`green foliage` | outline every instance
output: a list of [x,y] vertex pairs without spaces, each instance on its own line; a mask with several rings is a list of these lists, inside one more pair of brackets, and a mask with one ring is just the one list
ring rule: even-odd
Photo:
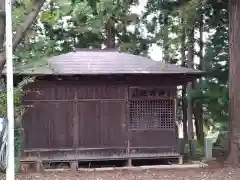
[[[194,27],[195,29],[195,46],[199,46],[199,22],[202,14],[204,18],[203,26],[204,33],[208,33],[208,36],[204,43],[204,68],[207,72],[207,74],[204,78],[201,84],[195,84],[194,89],[191,93],[192,97],[193,95],[194,107],[198,101],[199,102],[203,103],[204,109],[204,120],[206,125],[210,124],[222,129],[226,129],[228,122],[228,85],[227,87],[228,79],[228,9],[227,11],[228,4],[228,0],[218,1],[214,0],[202,1],[198,0],[176,1],[166,0],[168,1],[160,1],[148,0],[145,8],[145,12],[143,17],[144,23],[149,33],[153,34],[153,42],[155,42],[164,49],[166,46],[166,41],[168,47],[167,51],[171,59],[176,59],[180,60],[180,56],[182,37],[185,36],[188,29]],[[164,29],[167,24],[168,36],[168,41],[165,40],[166,36]],[[195,48],[195,58],[199,58],[199,52]],[[202,68],[198,62],[193,65],[197,68]],[[187,38],[184,43],[186,47]],[[167,22],[163,20],[167,17]],[[175,63],[181,63],[183,62],[177,61]],[[185,48],[185,50],[185,56],[187,53]]]
[[[106,41],[106,22],[110,19],[114,22],[115,26],[116,43],[116,47],[128,52],[136,54],[146,54],[149,46],[149,40],[142,37],[139,28],[139,16],[130,12],[130,7],[138,3],[138,0],[129,0],[125,1],[121,0],[116,1],[108,0],[103,0],[95,1],[96,4],[95,9],[89,5],[90,1],[78,0],[71,3],[69,0],[62,0],[56,1],[52,0],[45,3],[43,10],[39,15],[37,21],[28,32],[26,37],[22,43],[17,48],[15,52],[14,62],[16,67],[39,65],[46,65],[46,58],[55,55],[72,51],[76,48],[89,48],[87,47],[101,48]],[[24,16],[23,10],[30,1],[25,0],[15,8],[16,17]],[[126,27],[132,24],[134,31],[128,31]]]
[[[22,97],[24,93],[23,88],[28,84],[33,82],[34,80],[34,78],[26,78],[18,84],[18,85],[14,90],[14,109],[15,119],[18,120],[20,119],[24,112],[25,112],[26,108],[21,102],[21,97]],[[3,91],[1,92],[0,93],[0,117],[7,117],[7,92]]]
[[[125,1],[121,0],[117,1],[107,0],[96,1],[96,8],[94,9],[90,6],[88,1],[76,1],[70,6],[66,5],[61,7],[61,3],[57,4],[57,2],[49,4],[44,12],[40,16],[40,20],[43,25],[38,31],[45,36],[43,41],[33,41],[26,52],[31,51],[33,53],[33,47],[39,47],[34,52],[39,53],[38,57],[44,55],[57,54],[71,51],[75,48],[89,48],[87,47],[101,48],[102,44],[105,44],[106,38],[106,21],[111,20],[115,26],[116,46],[117,47],[124,51],[130,52],[134,54],[146,54],[149,46],[149,41],[147,38],[143,38],[139,29],[139,16],[130,12],[130,7],[138,2],[137,0]],[[130,25],[133,26],[134,31],[128,31],[126,27]],[[43,46],[44,51],[39,51],[42,47]],[[19,61],[22,62],[21,56]],[[22,49],[18,50],[22,53]],[[54,17],[56,14],[57,18]]]
[[205,45],[206,49],[204,58],[207,63],[206,70],[208,71],[208,75],[205,78],[204,84],[196,88],[196,91],[202,92],[200,96],[194,97],[205,104],[205,118],[214,123],[219,128],[226,130],[228,123],[228,23],[227,0],[220,3],[215,1],[209,1],[209,3],[206,7],[204,12],[206,15],[206,30],[213,32],[209,37]]
[[21,138],[22,129],[20,128],[16,128],[14,132],[14,141],[15,145],[14,143],[15,147],[15,157],[19,157],[20,156],[21,146],[21,140],[22,136]]
[[[96,5],[99,0],[87,0],[88,4],[91,8],[96,9]],[[85,0],[71,0],[72,4],[75,5],[84,1]]]

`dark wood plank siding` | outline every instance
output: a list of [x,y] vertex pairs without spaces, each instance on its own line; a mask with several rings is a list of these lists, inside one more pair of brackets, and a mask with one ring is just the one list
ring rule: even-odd
[[69,148],[73,147],[73,103],[69,102],[59,102],[57,103],[49,103],[47,104],[52,104],[52,108],[50,109],[50,113],[51,115],[49,119],[50,135],[50,141],[49,148],[54,148],[52,149],[59,148]]
[[71,148],[73,145],[73,111],[74,87],[70,84],[59,81],[38,81],[27,86],[26,94],[23,98],[23,102],[26,104],[31,104],[31,107],[28,107],[27,111],[24,115],[24,127],[26,139],[24,142],[26,149],[32,149],[39,148],[43,149],[48,148]]
[[[172,86],[170,82],[163,84],[169,87],[167,89],[168,93],[166,98],[161,88],[165,89],[163,85],[159,87],[160,82],[155,78],[147,80],[147,77],[124,82],[113,78],[85,78],[81,77],[80,79],[59,80],[55,79],[47,80],[39,80],[32,84],[28,85],[26,94],[22,100],[27,104],[32,104],[24,116],[25,142],[25,152],[39,151],[47,156],[61,159],[64,154],[72,154],[72,158],[76,158],[74,154],[75,152],[80,159],[100,159],[104,156],[112,156],[127,157],[130,155],[134,157],[141,156],[142,153],[149,153],[153,155],[156,153],[177,152],[177,139],[176,130],[174,125],[175,121],[174,99],[175,83]],[[157,94],[162,94],[163,97],[145,95],[145,89],[150,92],[157,90]],[[131,87],[143,87],[143,91],[137,91],[132,99],[131,92]],[[137,121],[133,127],[131,118],[136,118]],[[130,112],[132,107],[135,107],[135,112]]]
[[30,106],[26,112],[23,117],[23,123],[25,138],[24,142],[25,148],[26,149],[45,148],[49,148],[50,139],[49,138],[49,133],[50,129],[49,124],[49,119],[52,113],[50,112],[53,112],[52,105],[47,103],[38,103],[30,104],[31,103],[27,104]]
[[94,101],[90,102],[79,102],[78,105],[78,110],[79,116],[78,114],[79,120],[79,147],[87,148],[91,148],[100,147],[101,145],[101,129],[98,127],[101,127],[101,113],[100,115],[101,107],[101,103],[98,101]]
[[[75,81],[39,81],[28,86],[28,90],[26,95],[23,99],[25,103],[34,103],[32,108],[31,106],[23,118],[27,120],[24,124],[27,140],[26,138],[25,145],[26,149],[33,148],[48,148],[52,149],[61,148],[82,148],[115,147],[124,146],[126,142],[124,134],[126,131],[124,130],[126,109],[126,90],[127,86],[123,85],[107,85],[81,84],[81,82]],[[37,131],[41,126],[41,133],[30,135]],[[33,146],[31,143],[38,142],[40,138],[41,142]],[[33,121],[38,121],[39,126],[34,126],[38,124],[32,124]],[[41,139],[41,137],[43,133],[45,138]]]
[[105,147],[124,146],[125,141],[124,136],[124,130],[122,130],[122,123],[125,119],[124,117],[126,113],[125,110],[125,91],[126,86],[120,85],[111,85],[93,86],[85,86],[78,88],[78,104],[79,130],[79,147],[93,148],[94,147]]
[[69,148],[73,146],[73,126],[72,115],[73,117],[72,111],[73,107],[72,103],[66,102],[38,102],[31,105],[34,107],[30,107],[23,117],[24,121],[23,125],[24,127],[26,137],[25,144],[27,149],[32,148]]
[[176,136],[175,131],[163,130],[146,130],[142,131],[132,131],[131,140],[131,146],[134,147],[157,147],[176,146],[176,141],[175,143]]
[[75,90],[76,92],[75,82],[67,81],[58,81],[54,80],[56,81],[37,81],[34,83],[30,84],[27,86],[26,87],[26,96],[24,96],[23,100],[26,101],[70,101],[74,100]]
[[103,84],[99,85],[90,84],[84,85],[80,84],[82,83],[76,84],[77,88],[78,98],[80,100],[94,100],[113,99],[125,99],[125,86],[123,85],[105,85],[103,81]]
[[125,101],[113,101],[111,102],[103,102],[101,103],[102,107],[102,116],[101,114],[102,119],[102,123],[101,127],[102,131],[102,145],[105,147],[125,147],[126,143],[125,135],[126,129],[125,131],[124,114],[126,113],[125,108]]

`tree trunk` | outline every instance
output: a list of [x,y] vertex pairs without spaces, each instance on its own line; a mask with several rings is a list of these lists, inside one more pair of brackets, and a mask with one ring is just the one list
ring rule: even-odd
[[[185,143],[189,142],[188,141],[188,137],[187,122],[187,111],[186,94],[186,85],[183,85],[182,88],[182,115],[183,121],[182,119],[183,123],[183,134]],[[186,29],[184,27],[184,21],[182,18],[181,23],[182,28],[181,37],[181,64],[184,68],[186,65],[186,60],[185,49],[186,51],[185,45],[186,37],[185,32],[186,34]]]
[[106,24],[106,44],[107,48],[115,48],[115,38],[116,40],[115,35],[115,30],[114,23],[110,17]]
[[168,13],[165,13],[164,18],[164,25],[163,29],[164,27],[163,34],[163,59],[166,63],[170,63],[169,52],[169,38],[168,25],[169,27],[168,20]]
[[194,112],[195,122],[196,134],[198,142],[202,145],[204,145],[204,129],[203,112],[202,103],[200,102],[196,102],[195,105]]
[[238,165],[240,162],[239,156],[240,150],[240,94],[240,86],[239,82],[240,72],[240,32],[240,1],[238,0],[229,0],[229,147],[228,162],[232,165]]
[[[192,98],[191,96],[192,86],[192,82],[189,82],[187,85],[187,113],[188,131],[188,137],[190,148],[190,154],[193,155],[194,155],[195,149],[191,149],[194,148],[192,143],[194,139],[193,122],[192,116],[193,114]],[[188,44],[187,46],[188,50],[187,59],[188,59],[187,64],[188,68],[193,68],[194,46],[194,29],[193,27],[188,30]]]
[[183,85],[182,88],[182,107],[183,123],[183,134],[185,143],[189,142],[188,141],[188,133],[187,118],[187,110],[186,95],[186,85]]
[[[204,145],[204,123],[203,110],[203,106],[202,102],[198,100],[195,104],[194,112],[195,122],[196,132],[197,138],[200,144],[203,145]],[[199,29],[199,35],[200,33],[199,42],[199,49],[200,47],[199,53],[200,65],[199,69],[205,71],[205,65],[203,55],[203,45],[204,47],[203,40],[203,26],[204,28],[203,21],[203,17],[202,10],[200,10],[200,14]],[[195,83],[198,84],[199,82],[199,84],[203,86],[203,79],[200,78],[198,83],[197,80]],[[202,95],[202,92],[201,93]]]

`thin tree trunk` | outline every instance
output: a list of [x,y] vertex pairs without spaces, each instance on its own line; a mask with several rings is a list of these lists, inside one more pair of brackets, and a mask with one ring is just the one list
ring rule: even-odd
[[[182,88],[182,109],[183,125],[183,133],[185,144],[188,140],[188,136],[187,123],[187,111],[186,94],[186,85],[183,85]],[[183,24],[184,22],[182,18],[181,23],[182,28],[181,37],[181,64],[184,68],[186,65],[186,61],[185,48],[186,50],[185,45],[186,37],[185,32],[186,34],[186,29],[184,28],[184,24]]]
[[[191,96],[192,86],[192,82],[189,82],[187,85],[187,113],[188,131],[188,138],[190,145],[190,154],[193,155],[194,151],[192,144],[192,140],[194,140],[193,122],[192,116],[193,114],[192,98]],[[194,46],[194,28],[192,28],[188,30],[188,49],[187,60],[188,58],[187,64],[188,68],[193,68]]]
[[229,0],[229,132],[229,146],[228,163],[232,164],[233,165],[238,165],[240,162],[239,158],[240,152],[240,96],[240,85],[239,81],[240,73],[240,33],[240,1],[238,0]]
[[169,36],[168,25],[169,27],[168,20],[168,13],[165,13],[164,22],[163,38],[163,58],[166,63],[170,63],[169,52]]
[[[195,119],[195,123],[197,138],[200,144],[203,145],[204,143],[204,127],[203,106],[202,102],[198,101],[195,104],[194,113]],[[203,55],[203,45],[204,47],[203,40],[203,15],[201,10],[200,9],[200,13],[199,30],[200,35],[199,40],[199,46],[200,50],[199,51],[200,65],[199,69],[204,71],[205,69],[205,65]],[[198,84],[198,83],[203,86],[203,79],[199,79],[199,82],[196,81],[195,83]],[[202,92],[201,93],[202,95]]]
[[188,142],[188,133],[187,118],[187,110],[186,95],[186,87],[187,89],[186,85],[183,85],[182,88],[182,106],[183,122],[183,134],[185,143]]

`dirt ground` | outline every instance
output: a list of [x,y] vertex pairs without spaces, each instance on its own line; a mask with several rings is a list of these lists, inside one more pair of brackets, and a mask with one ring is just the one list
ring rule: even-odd
[[[131,171],[125,170],[117,171],[95,172],[80,172],[76,173],[66,172],[57,172],[53,173],[47,172],[39,174],[21,174],[17,175],[17,180],[240,180],[240,168],[236,168],[224,167],[221,165],[213,163],[215,164],[211,164],[206,168],[190,169],[168,170],[137,170]],[[0,180],[5,180],[5,177],[0,177]]]
[[23,175],[19,175],[17,179],[20,180],[240,180],[240,169],[225,168],[223,169],[209,169],[175,170],[168,170],[164,171],[156,170],[134,171],[122,171],[100,172],[81,172],[73,174],[69,172],[55,173],[33,174]]
[[[39,174],[25,174],[17,175],[17,180],[240,180],[240,168],[235,168],[225,167],[221,164],[217,163],[210,163],[207,168],[190,169],[168,170],[137,170],[131,171],[125,170],[117,171],[95,172],[77,172],[79,173],[63,172],[53,173],[47,172]],[[0,180],[4,180],[5,178],[3,176]]]

